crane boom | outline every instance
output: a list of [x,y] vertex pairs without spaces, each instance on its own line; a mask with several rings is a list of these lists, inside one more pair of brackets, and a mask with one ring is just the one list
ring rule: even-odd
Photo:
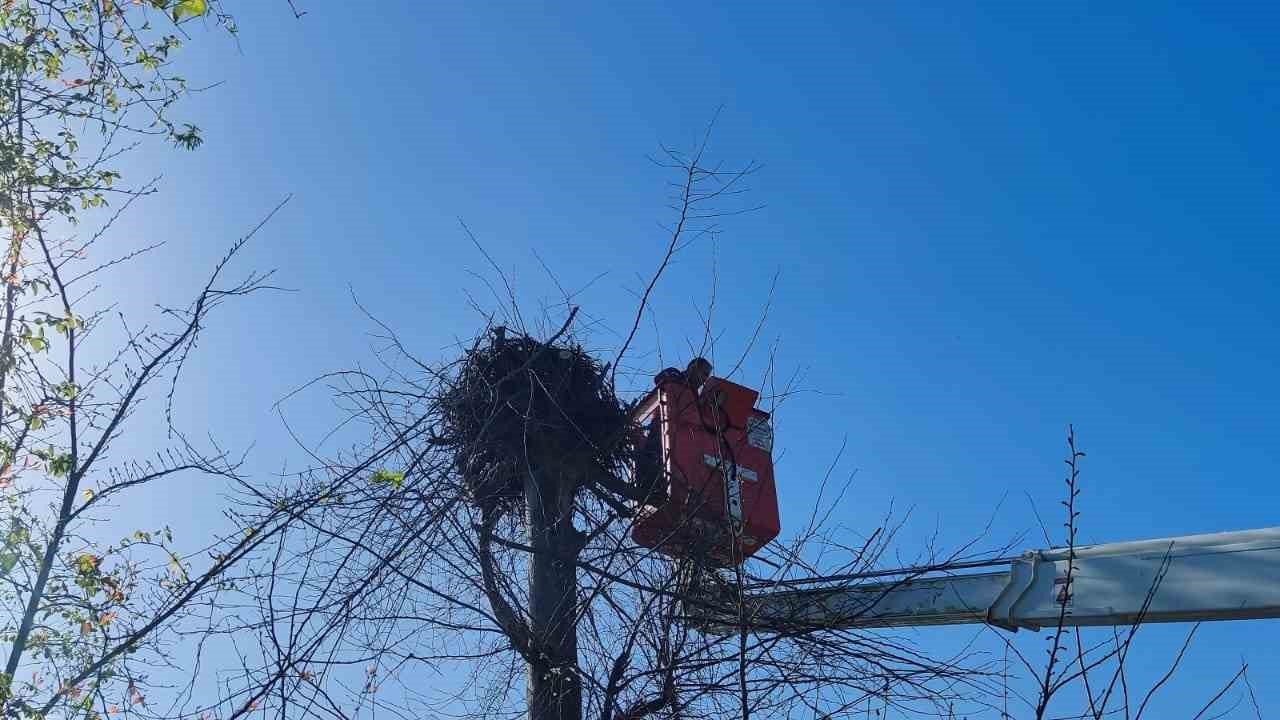
[[730,632],[742,623],[755,632],[819,627],[843,629],[985,623],[1011,630],[1085,626],[1129,625],[1137,621],[1148,623],[1280,618],[1280,527],[1259,529],[1077,547],[1071,561],[1068,548],[1029,551],[1001,571],[962,575],[908,576],[896,581],[748,593],[739,609],[712,602],[689,609],[693,622],[711,631]]

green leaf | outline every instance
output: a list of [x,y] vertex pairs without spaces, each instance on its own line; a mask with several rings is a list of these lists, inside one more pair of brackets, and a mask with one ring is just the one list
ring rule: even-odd
[[175,21],[179,21],[188,17],[199,17],[205,15],[208,9],[206,0],[180,0],[173,7],[172,14]]
[[59,55],[50,54],[44,58],[44,68],[45,74],[48,79],[55,79],[60,76],[62,69],[62,59]]
[[171,128],[170,133],[171,140],[178,146],[188,150],[193,150],[199,147],[203,143],[203,139],[200,135],[200,129],[188,123],[183,125],[183,129],[179,130]]
[[187,571],[179,557],[175,554],[171,552],[167,568],[170,575],[176,580],[182,583],[186,583],[188,579]]
[[83,553],[76,558],[76,571],[82,575],[92,575],[97,571],[100,559],[91,554]]
[[391,486],[393,489],[398,490],[403,486],[404,478],[404,473],[400,472],[383,469],[378,469],[371,478],[370,482],[374,484]]
[[[77,330],[83,327],[83,320],[77,317],[73,314],[68,314],[67,316],[56,321],[49,321],[54,327],[57,332],[63,335],[68,335],[71,330]],[[96,203],[91,199],[85,201],[87,207],[94,206],[101,203]]]
[[65,477],[72,469],[72,460],[70,454],[64,454],[54,457],[49,463],[49,474],[55,477]]
[[18,553],[10,551],[0,554],[0,575],[4,575],[11,571],[16,564],[19,558]]

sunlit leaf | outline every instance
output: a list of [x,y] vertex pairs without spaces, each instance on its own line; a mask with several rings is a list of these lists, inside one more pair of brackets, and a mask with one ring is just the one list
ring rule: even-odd
[[76,562],[76,568],[79,573],[83,575],[90,575],[97,571],[100,559],[92,554],[84,553],[77,557]]
[[179,21],[191,17],[199,17],[205,15],[208,9],[206,0],[180,0],[173,7],[172,14],[175,21]]
[[404,473],[385,469],[380,469],[373,474],[370,480],[371,483],[377,485],[387,485],[398,491],[403,486],[404,478]]
[[188,575],[186,570],[180,559],[176,554],[170,553],[170,559],[167,566],[169,574],[175,579],[184,583],[188,581]]

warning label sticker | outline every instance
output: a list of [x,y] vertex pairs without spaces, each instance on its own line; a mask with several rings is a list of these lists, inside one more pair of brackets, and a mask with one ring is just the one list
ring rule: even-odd
[[771,453],[773,444],[773,432],[771,424],[767,418],[751,417],[747,423],[747,439],[750,446],[763,450]]

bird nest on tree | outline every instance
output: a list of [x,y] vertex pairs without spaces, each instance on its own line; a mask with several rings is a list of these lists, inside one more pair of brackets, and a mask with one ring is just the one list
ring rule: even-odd
[[489,331],[459,362],[456,378],[441,397],[442,423],[437,430],[439,442],[452,450],[473,499],[480,507],[512,506],[524,498],[524,478],[529,469],[551,472],[619,474],[628,461],[629,410],[614,394],[607,377],[607,369],[576,343],[547,343],[523,334],[509,335],[504,327]]

